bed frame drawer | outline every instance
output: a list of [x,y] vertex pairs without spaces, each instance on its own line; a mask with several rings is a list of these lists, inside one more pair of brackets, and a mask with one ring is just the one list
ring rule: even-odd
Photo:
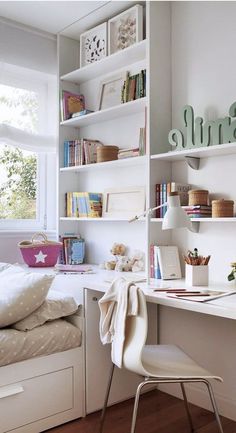
[[0,368],[0,433],[38,433],[76,418],[83,416],[85,412],[84,405],[83,358],[83,352],[82,347],[50,355],[16,363],[11,365]]
[[68,368],[62,370],[36,377],[5,387],[0,387],[0,394],[1,432],[5,432],[30,423],[50,416],[62,411],[72,409],[73,405],[73,368]]

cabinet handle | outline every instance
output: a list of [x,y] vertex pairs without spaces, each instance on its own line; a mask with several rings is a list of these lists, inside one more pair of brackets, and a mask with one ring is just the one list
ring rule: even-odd
[[96,302],[98,301],[98,298],[96,297],[92,297],[92,300]]
[[0,399],[3,398],[11,396],[24,392],[24,390],[23,386],[19,384],[19,385],[8,386],[2,387],[0,389]]

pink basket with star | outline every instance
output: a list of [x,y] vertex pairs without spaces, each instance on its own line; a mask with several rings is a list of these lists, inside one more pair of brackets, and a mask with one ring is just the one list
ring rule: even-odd
[[53,267],[56,263],[62,247],[62,243],[53,241],[49,241],[44,233],[40,232],[41,233],[36,233],[32,236],[31,241],[25,240],[20,242],[18,245],[25,263],[30,267]]

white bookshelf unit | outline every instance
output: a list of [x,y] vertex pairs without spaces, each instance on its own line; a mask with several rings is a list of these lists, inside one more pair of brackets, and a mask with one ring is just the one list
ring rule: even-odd
[[[210,104],[220,116],[226,116],[233,92],[231,87],[235,85],[234,70],[226,57],[227,48],[232,47],[233,34],[226,36],[234,27],[228,24],[221,35],[217,26],[212,26],[214,44],[207,45],[210,21],[214,15],[214,8],[219,9],[217,17],[226,16],[226,23],[235,15],[223,11],[230,7],[220,2],[171,2],[148,1],[139,3],[144,6],[144,40],[129,48],[107,57],[97,63],[79,68],[79,38],[80,34],[131,7],[135,3],[117,1],[104,4],[91,14],[61,33],[58,39],[60,88],[85,95],[86,107],[94,112],[82,118],[70,119],[59,124],[59,178],[58,233],[73,232],[80,233],[86,241],[86,261],[95,264],[111,259],[110,248],[114,242],[123,242],[128,248],[128,254],[136,249],[144,251],[146,255],[146,270],[149,271],[149,244],[178,245],[180,255],[196,247],[202,255],[211,254],[210,269],[210,280],[214,282],[226,281],[230,262],[235,261],[235,218],[196,218],[192,220],[195,225],[199,225],[199,234],[181,231],[161,231],[162,218],[144,218],[132,224],[125,218],[67,218],[65,212],[65,193],[73,191],[87,191],[102,192],[109,188],[133,186],[146,186],[146,208],[155,207],[155,184],[172,181],[191,184],[193,188],[209,190],[211,199],[223,198],[236,200],[235,184],[236,142],[202,148],[173,151],[168,143],[168,133],[173,128],[182,128],[179,114],[184,105],[191,104],[202,117]],[[160,342],[183,345],[193,357],[200,356],[200,361],[211,367],[216,365],[221,374],[225,361],[223,352],[231,353],[231,359],[235,358],[235,350],[228,336],[232,330],[229,323],[210,322],[207,317],[199,319],[194,313],[187,315],[171,309],[160,307]],[[137,147],[139,127],[144,127],[146,107],[146,156],[75,167],[63,167],[64,152],[63,147],[64,140],[83,138],[97,139],[105,144],[116,145],[122,148]],[[134,74],[145,68],[147,72],[146,98],[124,104],[97,112],[99,87],[105,76],[123,70]],[[230,385],[233,364],[222,373],[226,378],[225,389],[217,391],[221,394],[222,413],[228,414],[225,402],[230,394],[233,402],[235,391]],[[207,60],[203,69],[199,58],[218,59],[219,45],[221,46],[222,65],[227,65],[224,70],[217,63],[213,75]],[[186,162],[186,157],[196,158],[199,162],[199,170],[192,169]],[[192,401],[202,406],[202,395],[195,389],[192,394]],[[223,348],[218,360],[218,334],[220,334]],[[199,326],[209,342],[204,343],[198,332]],[[87,398],[92,412],[93,406],[93,395],[88,393]],[[231,403],[231,414],[235,413],[235,403]],[[222,81],[221,72],[225,80],[224,86],[219,86]],[[93,371],[99,367],[97,362],[93,367]],[[202,20],[203,12],[208,19]],[[190,331],[193,337],[189,338]]]

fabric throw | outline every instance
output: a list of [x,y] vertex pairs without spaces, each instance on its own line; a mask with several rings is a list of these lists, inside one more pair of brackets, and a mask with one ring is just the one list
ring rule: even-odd
[[42,305],[48,293],[50,287],[54,278],[54,275],[47,275],[25,271],[22,267],[13,265],[0,272],[0,328],[8,326],[26,317]]
[[78,310],[78,306],[76,302],[73,297],[61,292],[51,290],[48,294],[46,299],[40,307],[28,316],[20,321],[12,325],[12,328],[16,329],[20,331],[26,331],[31,330],[37,327],[42,325],[47,322],[50,321],[73,314]]
[[100,324],[99,328],[100,332],[100,339],[103,344],[112,343],[111,355],[112,361],[115,364],[120,368],[122,367],[123,351],[125,336],[126,316],[134,316],[138,315],[139,306],[138,291],[138,287],[132,282],[128,282],[125,278],[121,277],[113,281],[111,285],[104,295],[99,301],[100,313]]

